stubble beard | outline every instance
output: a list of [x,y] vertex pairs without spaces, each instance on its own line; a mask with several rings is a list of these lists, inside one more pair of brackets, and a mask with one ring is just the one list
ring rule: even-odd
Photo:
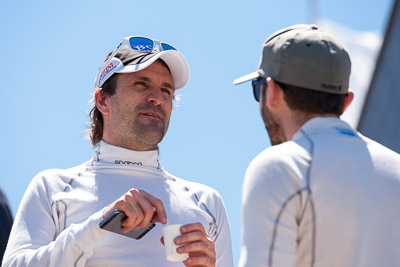
[[148,125],[143,123],[136,117],[132,124],[132,132],[131,136],[135,143],[144,146],[157,146],[162,140],[165,135],[167,126],[163,123],[160,125]]
[[165,135],[168,128],[169,121],[169,117],[163,116],[165,118],[158,123],[145,123],[141,120],[140,116],[145,116],[138,113],[143,110],[147,110],[148,111],[153,110],[164,115],[166,113],[160,109],[143,105],[140,105],[135,108],[134,112],[127,110],[121,109],[119,113],[123,114],[121,120],[116,120],[113,126],[115,135],[120,136],[120,138],[123,142],[125,147],[134,147],[153,148],[157,148],[159,143],[160,143]]
[[269,109],[266,105],[262,105],[262,109],[261,111],[263,120],[270,138],[271,145],[278,145],[287,141],[281,126],[280,125],[278,120],[276,117]]

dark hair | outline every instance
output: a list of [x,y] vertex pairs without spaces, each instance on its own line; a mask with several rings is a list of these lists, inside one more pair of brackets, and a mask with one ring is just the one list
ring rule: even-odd
[[275,81],[282,89],[284,93],[284,98],[289,107],[294,110],[305,111],[303,112],[322,114],[331,113],[339,116],[342,115],[344,106],[344,101],[347,94],[332,94],[304,88],[287,84],[281,82]]
[[[94,103],[92,108],[89,113],[90,123],[90,129],[88,130],[89,136],[91,140],[92,146],[96,146],[102,139],[103,135],[103,118],[101,113],[98,109],[94,99]],[[117,78],[119,74],[115,73],[105,82],[99,92],[100,94],[104,94],[107,96],[111,96],[115,94],[115,91],[117,83]]]

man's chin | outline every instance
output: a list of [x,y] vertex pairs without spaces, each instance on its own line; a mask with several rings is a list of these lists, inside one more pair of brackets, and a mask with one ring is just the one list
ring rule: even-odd
[[283,143],[287,141],[279,138],[271,138],[270,136],[270,141],[272,146],[278,145]]
[[166,125],[162,122],[157,123],[153,123],[139,122],[141,123],[136,123],[134,127],[135,127],[134,131],[137,139],[141,139],[142,142],[148,144],[156,145],[161,142],[165,135],[167,129]]
[[152,144],[157,144],[161,142],[164,136],[164,134],[162,130],[159,129],[161,128],[154,129],[154,127],[144,131],[142,131],[142,133],[140,137],[145,143]]

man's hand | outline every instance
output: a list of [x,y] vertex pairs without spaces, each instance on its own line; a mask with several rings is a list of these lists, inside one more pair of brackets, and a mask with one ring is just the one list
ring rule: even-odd
[[140,227],[144,227],[152,221],[155,222],[160,222],[164,225],[167,221],[167,218],[164,206],[161,200],[158,199],[143,190],[131,189],[126,193],[118,199],[108,206],[103,209],[103,218],[106,218],[110,213],[116,209],[124,212],[127,217],[127,219],[122,222],[122,231],[125,233],[135,228]]
[[[189,258],[184,261],[183,262],[186,267],[192,266],[200,266],[215,267],[216,259],[215,245],[213,241],[208,237],[201,223],[195,223],[191,224],[188,224],[181,227],[181,231],[182,235],[176,237],[174,241],[176,245],[183,245],[177,248],[178,253],[189,253]],[[161,238],[161,242],[164,244],[163,238]]]

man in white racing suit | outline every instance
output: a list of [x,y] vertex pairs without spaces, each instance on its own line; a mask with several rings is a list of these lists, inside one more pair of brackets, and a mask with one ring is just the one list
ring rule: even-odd
[[[94,106],[90,113],[91,123],[90,135],[93,146],[97,146],[92,159],[79,166],[65,170],[52,169],[39,173],[28,187],[17,213],[3,261],[3,266],[189,266],[233,266],[230,231],[224,204],[218,192],[207,186],[178,178],[166,172],[161,165],[158,145],[166,133],[168,128],[175,91],[185,86],[189,78],[189,67],[183,55],[170,45],[145,37],[132,36],[125,38],[119,46],[110,53],[101,65],[95,78]],[[116,209],[122,211],[127,217],[122,222],[122,231],[127,232],[135,228],[146,227],[152,220],[157,225],[142,238],[138,240],[101,229],[98,224]],[[178,246],[177,253],[189,253],[189,258],[181,262],[169,262],[166,258],[161,229],[168,224],[182,224],[181,233],[174,241]]]
[[294,25],[272,34],[264,43],[258,71],[236,80],[236,84],[252,79],[254,95],[260,106],[262,116],[272,144],[252,161],[246,173],[242,195],[242,243],[239,267],[279,266],[324,267],[353,267],[400,266],[400,155],[363,136],[339,118],[353,99],[353,92],[348,90],[351,63],[346,49],[330,34],[322,31],[315,25]]

